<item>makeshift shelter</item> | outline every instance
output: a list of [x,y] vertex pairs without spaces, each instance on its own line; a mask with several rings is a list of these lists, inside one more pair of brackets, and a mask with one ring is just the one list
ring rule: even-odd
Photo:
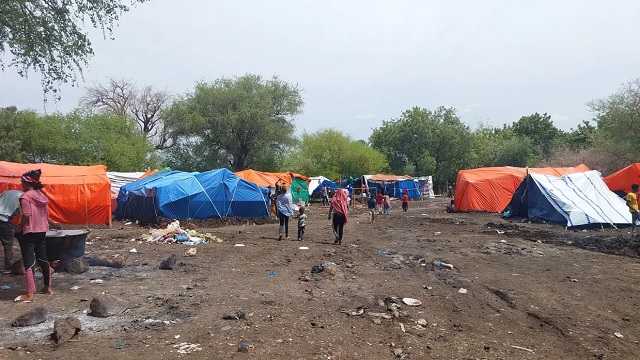
[[45,164],[22,164],[6,162],[0,162],[0,192],[12,189],[21,189],[21,175],[28,170],[40,169],[42,174],[40,179],[44,186],[43,191],[49,200],[49,211],[51,220],[64,224],[111,224],[111,206],[110,183],[106,173],[106,167],[102,165],[94,166],[68,166]]
[[121,187],[118,199],[118,209],[116,213],[116,218],[146,221],[152,220],[158,216],[174,219],[197,219],[239,217],[268,217],[270,204],[268,190],[253,183],[242,179],[226,169],[220,169],[201,173],[195,172],[191,173],[176,171],[158,173]]
[[623,196],[630,192],[631,192],[631,184],[640,184],[640,163],[634,163],[604,178],[604,181],[610,190],[614,192],[620,196]]
[[333,191],[340,189],[338,185],[330,180],[322,176],[318,177],[311,177],[309,183],[308,187],[308,191],[310,195],[321,194],[327,185]]
[[517,189],[503,215],[507,217],[523,217],[532,220],[565,225],[569,227],[581,227],[606,224],[611,225],[629,225],[631,221],[631,216],[624,201],[608,188],[597,171],[588,171],[558,176],[530,173]]
[[111,193],[118,195],[120,187],[129,183],[135,181],[139,179],[145,175],[145,172],[111,172],[107,171],[106,174],[109,179],[111,183]]
[[299,197],[303,202],[308,203],[309,199],[309,189],[308,191],[309,178],[299,174],[291,172],[272,173],[268,172],[263,172],[250,169],[239,171],[234,173],[241,178],[257,184],[258,186],[275,188],[276,184],[281,185],[287,185],[289,191],[292,195],[293,201],[297,202]]
[[454,197],[456,211],[476,211],[501,212],[509,203],[515,191],[527,174],[541,174],[558,176],[591,170],[583,164],[578,166],[565,168],[534,168],[500,167],[481,168],[468,170],[462,170],[458,172]]
[[409,176],[388,175],[382,174],[376,174],[378,175],[365,176],[368,187],[372,193],[376,194],[382,188],[386,195],[387,193],[390,197],[401,198],[405,194],[405,190],[410,199],[416,199],[421,197],[418,181]]
[[419,190],[422,197],[423,198],[435,198],[435,195],[433,189],[433,183],[432,176],[426,176],[422,177],[417,177]]

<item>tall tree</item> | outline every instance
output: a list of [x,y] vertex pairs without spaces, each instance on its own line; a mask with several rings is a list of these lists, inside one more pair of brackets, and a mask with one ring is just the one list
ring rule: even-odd
[[178,142],[189,141],[201,145],[203,151],[212,152],[217,155],[201,154],[206,158],[225,158],[226,165],[235,170],[241,170],[250,167],[258,167],[281,155],[294,141],[294,117],[301,113],[303,102],[300,86],[280,80],[278,77],[264,79],[259,75],[248,74],[240,77],[222,78],[210,83],[197,83],[194,91],[174,102],[167,114],[166,125],[178,138]]
[[[93,27],[102,30],[103,34],[110,37],[122,14],[130,10],[131,5],[149,0],[28,0],[2,0],[0,4],[0,68],[4,70],[7,65],[16,68],[20,76],[27,77],[29,70],[34,70],[42,74],[42,85],[45,93],[52,92],[56,93],[60,84],[76,82],[77,74],[82,74],[83,67],[88,64],[88,60],[93,54],[93,48],[84,27],[88,18]],[[10,58],[3,58],[5,53],[11,54]]]
[[291,153],[287,163],[287,168],[309,176],[324,176],[334,180],[351,176],[359,176],[366,174],[378,173],[386,169],[388,165],[385,155],[370,147],[365,141],[355,141],[349,136],[335,129],[326,129],[310,134],[304,133],[301,140]]
[[538,112],[531,115],[522,117],[512,125],[512,129],[515,135],[529,138],[535,147],[539,155],[545,156],[549,154],[553,148],[556,140],[562,133],[558,128],[556,128],[551,119],[551,116],[545,113],[541,115]]
[[158,151],[172,146],[173,142],[164,122],[163,113],[170,104],[171,96],[167,91],[148,86],[139,88],[131,80],[123,79],[109,78],[107,84],[96,83],[86,89],[86,93],[80,100],[80,105],[86,108],[97,110],[106,113],[122,116],[130,117],[135,120],[140,130],[154,145]]
[[628,163],[637,162],[640,156],[640,77],[623,85],[619,91],[605,98],[593,100],[587,104],[594,114],[598,129],[594,132],[593,139],[595,147],[607,153],[616,160],[622,160]]
[[372,146],[386,155],[389,161],[391,171],[396,174],[423,175],[434,175],[434,180],[439,187],[447,181],[454,182],[458,169],[469,167],[471,160],[471,145],[472,141],[470,129],[460,121],[453,108],[440,107],[434,111],[417,107],[402,113],[399,119],[384,121],[382,126],[374,130],[370,140]]

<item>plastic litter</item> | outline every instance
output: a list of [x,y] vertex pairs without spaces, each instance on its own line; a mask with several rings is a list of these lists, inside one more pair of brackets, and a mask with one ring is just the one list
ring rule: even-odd
[[165,243],[186,243],[189,245],[199,245],[209,243],[222,243],[223,240],[209,233],[199,233],[194,230],[183,230],[180,226],[180,222],[177,220],[171,223],[164,229],[151,229],[145,237],[146,242]]
[[413,306],[418,306],[422,304],[422,303],[420,300],[412,298],[410,298],[406,297],[408,298],[403,298],[402,300],[406,305]]
[[181,354],[189,354],[196,351],[201,351],[202,349],[199,344],[194,344],[183,342],[184,343],[177,344],[172,347],[179,349],[176,351]]
[[452,270],[454,270],[454,266],[451,264],[446,263],[441,261],[435,261],[433,262],[434,266],[435,266],[439,268],[446,268]]
[[246,245],[238,243],[233,246],[237,247],[245,247]]
[[377,254],[382,255],[390,255],[390,252],[381,250],[377,252]]
[[133,248],[129,250],[129,253],[138,253],[137,249]]
[[191,248],[185,252],[185,255],[188,256],[195,256],[197,253],[197,248],[193,247],[195,248]]
[[273,271],[269,272],[270,277],[271,276],[274,276],[278,274],[278,272],[276,271]]
[[116,350],[120,350],[123,349],[123,345],[119,342],[115,344],[114,347]]
[[248,352],[254,350],[255,346],[253,345],[248,344],[244,343],[240,343],[238,346],[238,352]]
[[74,286],[69,289],[71,290],[77,290],[81,288],[78,286]]
[[465,288],[460,288],[458,291],[458,293],[463,294],[465,294],[469,291]]
[[308,250],[309,248],[310,247],[302,246],[298,248],[301,250]]
[[617,332],[613,334],[618,338],[624,338],[624,337],[620,332]]
[[102,284],[104,281],[100,279],[92,279],[94,280],[90,280],[90,284]]
[[4,290],[8,290],[12,288],[8,285],[2,285],[1,289]]

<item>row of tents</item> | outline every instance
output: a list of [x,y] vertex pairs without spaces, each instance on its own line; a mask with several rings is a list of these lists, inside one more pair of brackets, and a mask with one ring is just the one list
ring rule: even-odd
[[517,217],[565,225],[569,227],[579,227],[608,224],[613,226],[631,224],[631,216],[622,196],[630,191],[632,183],[640,183],[640,164],[634,164],[605,178],[601,177],[599,172],[589,169],[586,165],[564,168],[532,168],[500,167],[463,170],[458,173],[455,191],[454,200],[457,211],[474,211],[501,212],[506,217]]
[[[234,173],[226,169],[220,169],[204,172],[185,172],[166,169],[135,173],[107,172],[106,166],[68,166],[45,164],[23,164],[0,162],[0,192],[20,188],[20,177],[25,171],[37,168],[42,170],[42,181],[45,186],[44,191],[50,201],[50,215],[53,221],[65,224],[110,224],[112,218],[150,221],[159,216],[180,219],[196,219],[238,217],[269,217],[270,196],[278,185],[287,185],[294,201],[308,203],[310,196],[321,193],[327,186],[332,190],[338,189],[339,185],[324,177],[309,178],[293,172],[273,173],[262,172],[249,169]],[[405,191],[413,198],[420,195],[418,189],[422,180],[390,175],[368,175],[360,178],[373,193],[381,190],[398,197]],[[423,186],[431,187],[431,177],[423,182]],[[351,188],[356,184],[352,182],[344,186]]]

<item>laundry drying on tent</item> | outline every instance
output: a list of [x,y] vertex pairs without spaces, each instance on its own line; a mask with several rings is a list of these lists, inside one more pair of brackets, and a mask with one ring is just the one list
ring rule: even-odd
[[45,164],[22,164],[6,162],[0,162],[0,193],[10,189],[17,190],[21,189],[21,176],[25,171],[38,169],[42,170],[41,181],[44,185],[43,192],[49,200],[49,213],[52,221],[64,224],[111,224],[111,206],[110,183],[106,173],[106,166],[101,165],[93,166],[69,166]]
[[522,181],[502,215],[507,218],[516,217],[528,218],[533,221],[540,221],[564,225],[568,227],[582,227],[608,225],[631,225],[631,216],[625,202],[608,188],[597,171],[588,171],[560,176],[555,176],[531,173]]
[[240,217],[268,217],[270,203],[268,190],[253,183],[240,178],[227,169],[219,169],[201,173],[195,172],[190,173],[178,171],[172,171],[155,174],[124,186],[120,190],[118,198],[118,208],[115,214],[117,219],[125,219],[145,221],[150,221],[159,216],[174,219],[198,219]]
[[628,193],[631,192],[631,184],[640,184],[640,163],[634,163],[604,178],[605,183],[611,191],[615,192],[618,196],[623,197]]
[[579,165],[575,167],[561,168],[530,168],[508,167],[498,167],[482,168],[467,170],[462,170],[458,172],[454,196],[454,203],[457,211],[474,211],[501,212],[509,203],[515,191],[527,174],[544,174],[558,176],[591,170],[586,165]]

